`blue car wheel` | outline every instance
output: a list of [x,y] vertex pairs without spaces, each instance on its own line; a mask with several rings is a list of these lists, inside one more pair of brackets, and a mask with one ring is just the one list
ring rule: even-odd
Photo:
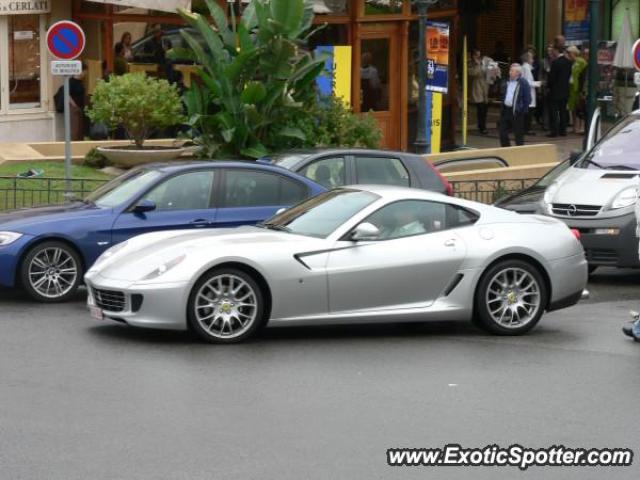
[[83,274],[82,262],[76,251],[65,243],[54,241],[49,241],[37,245],[28,252],[21,265],[20,270],[22,286],[33,299],[45,303],[55,303],[67,301],[75,294],[81,282]]

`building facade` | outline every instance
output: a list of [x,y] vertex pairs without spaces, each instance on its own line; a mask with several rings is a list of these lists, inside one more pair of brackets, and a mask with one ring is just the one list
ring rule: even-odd
[[[164,43],[179,47],[182,40],[179,31],[185,24],[175,12],[158,10],[157,5],[188,4],[190,0],[0,0],[0,142],[47,141],[62,138],[61,122],[53,107],[53,97],[60,86],[60,79],[50,76],[45,37],[48,26],[61,19],[73,19],[82,25],[87,35],[87,46],[82,59],[87,67],[86,86],[90,95],[97,80],[114,68],[114,46],[129,34],[134,50],[144,51],[155,30],[162,29]],[[418,18],[415,3],[408,0],[315,0],[316,24],[327,25],[311,38],[310,47],[329,45],[351,45],[351,100],[355,112],[371,111],[384,132],[384,146],[395,149],[412,150],[416,132],[417,104]],[[541,50],[555,35],[564,32],[566,2],[583,3],[589,0],[440,0],[429,12],[429,18],[447,23],[451,29],[449,56],[449,92],[443,100],[443,147],[453,146],[461,109],[460,96],[463,38],[467,37],[469,48],[476,46],[491,56],[502,48],[508,61],[517,59],[524,46],[533,42]],[[614,37],[624,15],[630,14],[637,34],[640,17],[640,0],[602,0],[603,39]],[[137,54],[129,60],[131,71],[145,71],[152,75],[163,75],[163,67],[149,58]],[[218,0],[221,6],[241,10],[246,0]],[[372,90],[367,82],[372,69],[376,71],[378,86]],[[192,0],[193,11],[207,12],[203,0]],[[181,66],[188,82],[192,70]]]

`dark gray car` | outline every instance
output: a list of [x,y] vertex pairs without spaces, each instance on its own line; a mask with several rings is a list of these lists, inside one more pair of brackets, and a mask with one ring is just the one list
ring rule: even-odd
[[357,149],[317,149],[313,150],[302,150],[285,152],[260,159],[264,163],[272,163],[301,174],[330,189],[346,185],[364,184],[412,187],[452,195],[452,185],[422,156],[404,152]]

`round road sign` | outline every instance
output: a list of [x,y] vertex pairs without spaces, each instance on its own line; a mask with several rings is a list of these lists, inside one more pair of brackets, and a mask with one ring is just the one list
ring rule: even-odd
[[636,70],[640,71],[640,40],[637,40],[634,44],[632,50],[633,60]]
[[84,49],[86,40],[85,35],[81,27],[74,22],[68,21],[60,21],[51,26],[47,33],[47,43],[49,51],[53,57],[63,60],[73,60],[80,56]]

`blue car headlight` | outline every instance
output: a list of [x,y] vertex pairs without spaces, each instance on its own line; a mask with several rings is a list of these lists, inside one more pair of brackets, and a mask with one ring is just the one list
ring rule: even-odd
[[12,244],[23,236],[23,234],[15,232],[5,231],[0,231],[0,247],[6,246]]

